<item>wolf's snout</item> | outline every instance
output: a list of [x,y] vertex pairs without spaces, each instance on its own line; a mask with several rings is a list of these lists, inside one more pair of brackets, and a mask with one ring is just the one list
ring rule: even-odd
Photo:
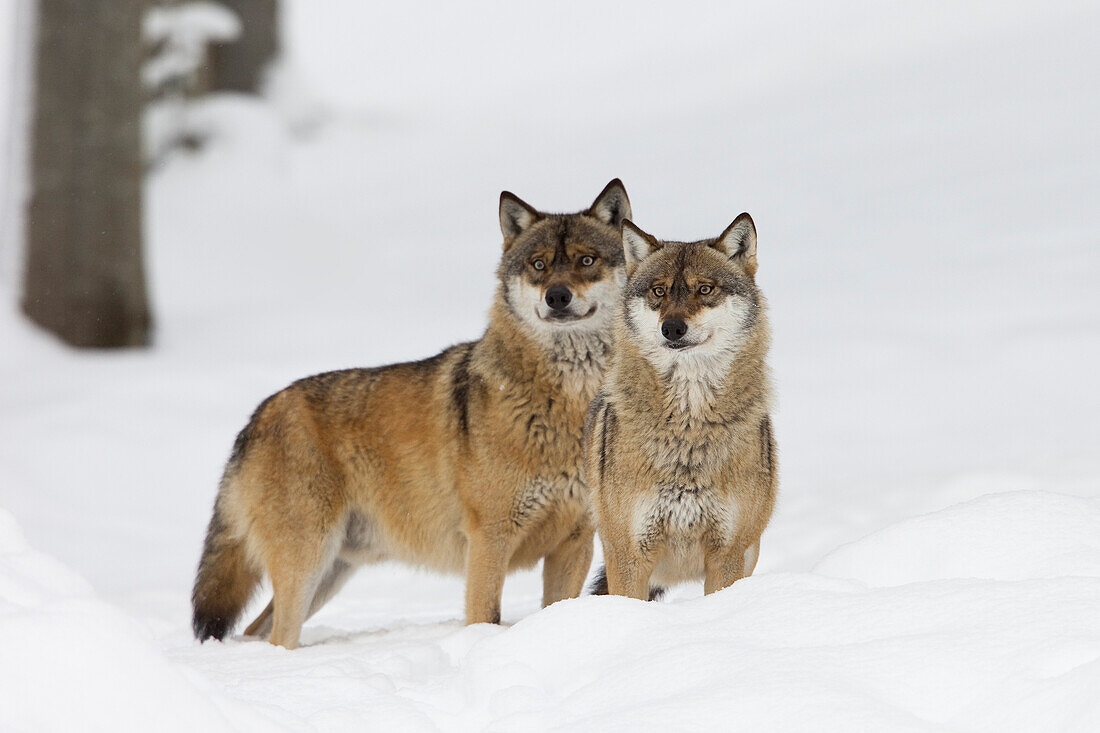
[[562,310],[566,308],[572,300],[573,296],[569,289],[563,286],[558,285],[548,289],[545,296],[545,302],[552,310]]
[[664,321],[661,325],[661,332],[665,339],[671,341],[676,341],[682,339],[686,334],[688,330],[687,324],[682,319],[672,318]]

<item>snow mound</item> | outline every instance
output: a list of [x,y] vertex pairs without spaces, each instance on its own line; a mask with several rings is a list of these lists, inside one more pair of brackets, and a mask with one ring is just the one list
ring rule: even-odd
[[57,561],[28,549],[14,517],[0,509],[0,610],[5,611],[12,607],[34,608],[55,597],[90,593],[90,586],[81,578]]
[[888,586],[950,578],[978,578],[1008,581],[1069,576],[1100,577],[1100,500],[1040,491],[1019,491],[983,496],[943,510],[905,520],[831,552],[813,570],[822,575],[857,580],[872,586]]
[[[761,729],[766,730],[1100,730],[1100,584],[1096,502],[1049,493],[1022,492],[983,497],[928,516],[912,518],[837,551],[821,564],[826,571],[850,573],[852,580],[811,573],[767,573],[750,577],[717,594],[669,603],[647,603],[619,597],[581,597],[528,615],[513,626],[397,625],[375,630],[310,629],[305,647],[289,654],[254,640],[199,646],[187,640],[169,654],[204,673],[218,689],[244,702],[278,706],[280,722],[352,731],[364,720],[386,720],[400,729],[493,730]],[[923,559],[923,547],[938,548],[927,569],[902,562],[913,547]]]
[[1008,583],[993,581],[942,581],[931,587],[867,588],[854,583],[807,574],[778,574],[749,578],[716,595],[674,604],[645,603],[616,597],[584,598],[558,604],[507,629],[459,631],[439,643],[455,656],[455,668],[442,677],[447,694],[424,687],[398,692],[428,703],[424,710],[441,726],[465,730],[636,729],[680,729],[688,722],[697,729],[830,730],[1088,730],[1100,722],[1100,701],[1091,692],[1100,681],[1100,579],[1055,579]]
[[645,603],[619,597],[585,597],[556,604],[509,627],[397,624],[390,628],[331,634],[289,654],[257,640],[179,647],[172,656],[199,669],[225,694],[268,710],[292,727],[358,731],[366,720],[393,729],[480,731],[730,729],[851,731],[856,730],[1096,730],[1100,723],[1100,615],[1100,578],[1068,578],[1022,581],[954,580],[881,589],[807,573],[754,576],[714,595],[677,603]]
[[0,706],[0,730],[239,730],[243,725],[253,730],[276,727],[265,718],[220,694],[196,673],[169,662],[151,643],[149,632],[140,623],[94,598],[87,583],[60,563],[27,547],[14,518],[0,509],[0,636],[4,641],[0,677],[3,702]]

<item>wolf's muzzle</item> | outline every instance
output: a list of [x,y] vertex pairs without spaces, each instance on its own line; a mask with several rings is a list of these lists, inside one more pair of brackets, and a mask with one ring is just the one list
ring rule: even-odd
[[665,339],[671,342],[680,341],[687,334],[688,328],[686,322],[678,318],[664,320],[661,325],[661,332]]
[[549,288],[545,295],[545,302],[553,311],[561,311],[568,307],[574,297],[572,293],[568,288],[558,285]]

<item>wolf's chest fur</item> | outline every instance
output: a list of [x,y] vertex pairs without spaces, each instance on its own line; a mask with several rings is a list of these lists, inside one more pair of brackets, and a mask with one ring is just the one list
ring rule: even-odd
[[555,478],[564,470],[578,474],[583,453],[582,433],[588,405],[598,389],[605,369],[607,345],[602,339],[591,338],[579,344],[580,339],[568,340],[558,344],[550,356],[549,364],[535,379],[525,379],[520,375],[511,375],[498,386],[501,404],[511,421],[510,435],[522,445],[523,451],[541,474],[548,471],[554,475],[545,478]]
[[511,513],[511,520],[518,525],[522,525],[544,513],[549,508],[576,513],[583,513],[587,507],[588,489],[577,472],[562,472],[555,476],[537,476],[533,478],[516,493]]
[[705,535],[724,540],[735,531],[737,524],[737,503],[726,469],[737,442],[731,427],[716,408],[713,390],[706,385],[673,383],[669,388],[663,407],[662,425],[650,433],[645,443],[654,482],[642,495],[635,509],[636,531],[644,542],[648,540],[692,545]]
[[508,406],[513,428],[509,431],[527,465],[528,479],[518,487],[513,500],[512,518],[518,525],[529,521],[552,507],[574,513],[587,511],[588,488],[582,477],[583,448],[582,435],[588,403],[598,388],[604,365],[603,355],[605,347],[602,343],[598,355],[586,350],[581,359],[577,353],[558,354],[559,360],[552,364],[551,379],[534,389],[528,383],[513,390],[501,389],[501,397]]
[[663,544],[693,546],[704,539],[719,543],[731,537],[737,529],[738,507],[735,495],[725,487],[708,482],[689,480],[654,484],[637,499],[634,509],[634,527],[641,546],[653,549]]
[[548,396],[539,410],[529,403],[516,412],[517,429],[516,434],[529,461],[531,478],[521,490],[517,501],[529,505],[542,505],[557,500],[584,500],[588,494],[580,474],[583,455],[582,435],[584,414],[580,401],[559,396],[558,400]]
[[707,549],[727,545],[736,534],[739,515],[737,503],[729,493],[704,485],[690,483],[655,486],[635,507],[635,538],[641,551],[655,556],[657,562],[653,569],[653,579],[660,584],[673,583],[685,578],[700,577],[704,571],[704,559]]

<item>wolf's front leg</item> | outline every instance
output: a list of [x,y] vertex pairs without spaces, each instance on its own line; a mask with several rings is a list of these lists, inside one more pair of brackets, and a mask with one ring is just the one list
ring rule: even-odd
[[466,623],[499,623],[503,586],[508,564],[510,552],[508,537],[502,533],[482,530],[468,533],[466,599]]
[[574,528],[568,537],[544,559],[543,572],[544,592],[542,606],[546,607],[560,600],[577,597],[580,593],[592,561],[593,551],[594,528],[585,516]]
[[747,551],[742,543],[736,545],[709,550],[704,558],[705,574],[704,593],[709,594],[724,589],[745,576],[745,563]]
[[634,543],[616,543],[605,540],[604,545],[608,592],[613,595],[622,595],[646,601],[649,597],[649,582],[655,562]]
[[744,577],[748,577],[752,575],[756,566],[759,557],[760,549],[760,542],[759,540],[747,550],[744,555]]

